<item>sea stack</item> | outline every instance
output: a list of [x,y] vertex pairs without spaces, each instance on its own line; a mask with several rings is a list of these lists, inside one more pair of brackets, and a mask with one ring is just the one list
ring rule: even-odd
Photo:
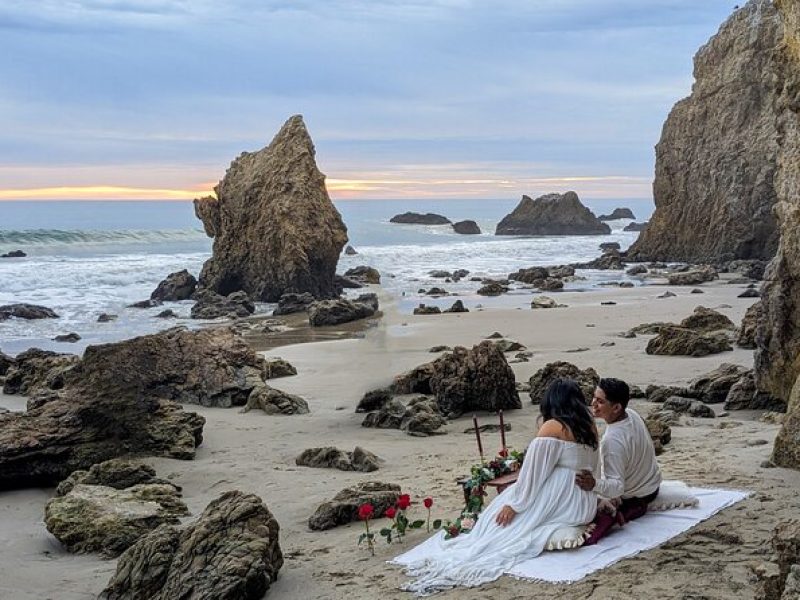
[[339,256],[348,239],[346,228],[325,187],[325,177],[316,166],[314,146],[301,116],[296,114],[286,122],[269,146],[253,153],[245,152],[233,161],[225,176],[215,188],[216,196],[194,200],[195,213],[202,221],[207,234],[214,239],[212,256],[205,264],[200,275],[199,286],[224,296],[242,290],[255,301],[276,302],[283,293],[309,293],[318,298],[336,298],[335,271]]
[[594,213],[582,204],[574,191],[569,191],[564,194],[553,193],[541,196],[534,200],[525,195],[513,212],[503,218],[497,226],[495,235],[604,235],[612,232],[608,225],[598,220]]
[[764,10],[777,11],[783,36],[774,56],[775,70],[786,77],[776,89],[778,95],[773,100],[776,113],[775,128],[782,133],[775,141],[778,146],[774,185],[778,198],[776,210],[780,235],[780,244],[775,257],[768,267],[762,292],[763,310],[756,332],[755,376],[758,389],[778,398],[788,401],[788,410],[781,429],[775,441],[772,457],[773,463],[779,466],[800,469],[800,93],[800,5],[794,0],[776,0],[774,8],[764,6]]
[[707,44],[700,48],[694,59],[694,83],[691,95],[675,104],[664,125],[661,138],[656,147],[656,163],[653,190],[656,209],[648,226],[628,252],[629,258],[636,260],[718,262],[735,259],[770,259],[776,253],[778,234],[772,208],[776,201],[776,178],[781,142],[786,132],[780,128],[779,97],[784,92],[790,73],[782,51],[784,23],[778,16],[777,3],[751,0],[729,18]]

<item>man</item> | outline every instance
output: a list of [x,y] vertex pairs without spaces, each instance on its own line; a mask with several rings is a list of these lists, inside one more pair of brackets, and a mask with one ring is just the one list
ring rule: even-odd
[[596,479],[589,470],[576,473],[576,484],[584,490],[594,490],[599,495],[612,501],[617,508],[616,516],[599,510],[594,522],[595,528],[584,545],[594,544],[608,533],[615,521],[621,524],[640,517],[646,513],[647,506],[657,495],[662,478],[655,456],[654,446],[645,423],[637,413],[628,407],[630,392],[627,383],[613,378],[603,378],[594,392],[591,408],[595,417],[602,419],[608,424],[600,445],[602,464],[602,478]]

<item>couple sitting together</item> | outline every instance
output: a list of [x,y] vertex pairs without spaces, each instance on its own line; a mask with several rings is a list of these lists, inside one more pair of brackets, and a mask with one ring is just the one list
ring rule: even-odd
[[[584,545],[593,544],[606,535],[615,523],[623,523],[642,516],[658,493],[661,477],[650,435],[641,417],[628,406],[629,388],[623,381],[609,378],[600,380],[589,409],[579,386],[572,380],[561,379],[552,383],[540,405],[542,425],[528,448],[517,482],[498,495],[486,508],[471,533],[446,540],[443,533],[438,533],[425,558],[406,564],[408,574],[415,578],[403,588],[424,596],[455,586],[476,586],[496,579],[516,565],[539,555],[554,532],[564,527],[588,525],[589,536]],[[608,424],[603,439],[599,438],[592,414]]]

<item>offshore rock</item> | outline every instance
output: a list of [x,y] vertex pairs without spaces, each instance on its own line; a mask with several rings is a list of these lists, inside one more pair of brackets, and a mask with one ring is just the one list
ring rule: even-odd
[[175,486],[159,484],[140,484],[121,489],[99,485],[77,484],[65,495],[52,498],[45,507],[45,526],[69,551],[78,553],[99,552],[110,557],[116,557],[143,535],[165,523],[173,524],[178,523],[178,517],[190,514]]
[[391,223],[408,224],[439,225],[451,224],[450,220],[444,216],[433,213],[427,213],[423,214],[412,212],[407,212],[393,216],[390,220]]
[[373,267],[362,265],[350,269],[345,272],[344,276],[360,283],[371,284],[379,284],[381,279],[379,271]]
[[416,393],[434,395],[441,413],[448,416],[476,410],[495,411],[502,409],[521,408],[513,371],[508,364],[504,354],[488,339],[470,349],[458,346],[450,353],[445,354],[432,362],[423,364],[410,371],[395,378],[391,391],[400,394]]
[[623,228],[623,231],[630,232],[640,232],[645,230],[648,225],[648,222],[638,223],[634,222],[630,223]]
[[538,405],[544,397],[548,387],[554,380],[562,378],[572,379],[579,385],[588,405],[591,401],[600,378],[596,371],[590,367],[582,370],[573,364],[563,361],[556,361],[548,364],[533,375],[529,381],[531,402]]
[[400,495],[401,489],[399,485],[379,482],[363,482],[350,488],[346,488],[336,494],[333,499],[322,504],[309,519],[309,528],[313,530],[326,530],[358,520],[358,508],[361,504],[370,503],[374,509],[374,515],[379,516],[384,514],[387,508],[394,506]]
[[198,519],[183,530],[165,525],[142,537],[119,558],[116,571],[99,597],[104,600],[171,600],[178,599],[260,600],[277,577],[284,560],[279,543],[279,524],[259,496],[231,490],[210,503]]
[[52,318],[59,318],[59,315],[55,313],[52,309],[42,306],[24,303],[8,304],[0,306],[0,321],[6,320],[10,318],[17,318],[29,320]]
[[172,273],[159,283],[155,290],[151,294],[151,299],[159,301],[178,301],[190,299],[198,284],[196,278],[184,269],[184,270]]
[[513,212],[505,216],[496,227],[495,235],[602,235],[611,233],[610,227],[597,219],[593,213],[581,203],[576,192],[570,191],[562,195],[555,193],[544,195],[534,200],[525,195]]
[[195,212],[203,223],[206,233],[214,239],[212,256],[204,265],[199,278],[200,286],[224,296],[242,290],[254,301],[277,302],[283,293],[310,293],[316,298],[336,297],[335,269],[341,252],[347,241],[346,227],[326,191],[324,179],[315,162],[315,149],[301,116],[295,115],[286,122],[268,147],[253,153],[244,152],[235,160],[215,189],[216,196],[194,200]]
[[605,215],[601,215],[597,218],[602,221],[606,221],[622,219],[634,219],[636,218],[631,209],[627,208],[615,208],[611,214]]
[[647,228],[628,251],[635,260],[710,261],[772,257],[777,249],[778,233],[772,209],[778,197],[781,144],[787,147],[792,143],[787,137],[782,122],[785,109],[780,99],[790,88],[789,79],[794,77],[783,47],[783,24],[773,3],[760,0],[752,0],[733,14],[698,52],[694,61],[695,82],[690,96],[674,106],[663,128],[661,138],[656,147],[656,169],[653,190],[656,209]]
[[454,233],[469,235],[474,235],[481,234],[480,228],[475,221],[471,220],[463,220],[465,221],[460,221],[453,224]]

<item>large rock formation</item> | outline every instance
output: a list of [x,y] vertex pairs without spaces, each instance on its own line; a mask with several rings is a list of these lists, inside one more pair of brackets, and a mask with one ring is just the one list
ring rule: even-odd
[[119,558],[116,571],[99,597],[105,600],[165,600],[182,599],[260,600],[277,577],[284,560],[279,543],[279,524],[265,504],[255,495],[231,490],[210,503],[198,520],[182,530],[170,525],[164,525],[142,537]]
[[788,74],[787,79],[777,79],[774,84],[778,94],[775,100],[777,138],[779,149],[774,184],[779,199],[775,211],[779,222],[780,244],[776,256],[768,268],[762,293],[763,311],[756,334],[757,347],[755,365],[757,385],[759,389],[781,399],[789,400],[787,416],[774,446],[773,461],[782,466],[800,468],[800,345],[800,6],[796,1],[776,0],[775,4],[783,29],[783,38],[774,57],[781,64],[780,74]]
[[502,351],[488,339],[470,349],[458,346],[450,353],[445,354],[432,362],[421,365],[409,372],[395,378],[392,387],[393,391],[398,394],[421,393],[435,396],[441,412],[445,415],[459,415],[464,412],[479,410],[492,411],[521,408],[513,371],[507,362]]
[[680,260],[693,262],[772,257],[777,247],[778,237],[772,210],[780,183],[778,175],[781,147],[788,144],[782,113],[788,109],[782,101],[792,69],[782,48],[783,24],[771,2],[751,0],[729,18],[712,39],[697,52],[694,64],[695,81],[691,95],[674,106],[663,128],[661,139],[656,147],[656,170],[653,191],[656,210],[647,227],[628,252],[632,260]]
[[555,193],[544,195],[534,200],[525,195],[513,212],[505,216],[496,227],[495,235],[599,235],[608,234],[612,231],[608,225],[598,220],[596,216],[580,202],[577,194],[571,190],[562,195]]
[[7,368],[6,377],[3,387],[4,394],[16,394],[29,395],[46,390],[56,390],[63,387],[65,374],[81,361],[77,355],[53,352],[36,348],[32,348],[19,354],[16,358]]
[[287,121],[268,147],[253,153],[244,152],[232,163],[225,176],[215,188],[216,196],[195,200],[195,213],[202,220],[207,234],[214,239],[212,256],[205,264],[200,275],[200,286],[224,295],[243,290],[254,300],[275,302],[286,292],[309,292],[317,298],[336,297],[335,270],[339,256],[347,240],[346,228],[326,191],[323,174],[317,169],[314,146],[301,117],[297,114]]

